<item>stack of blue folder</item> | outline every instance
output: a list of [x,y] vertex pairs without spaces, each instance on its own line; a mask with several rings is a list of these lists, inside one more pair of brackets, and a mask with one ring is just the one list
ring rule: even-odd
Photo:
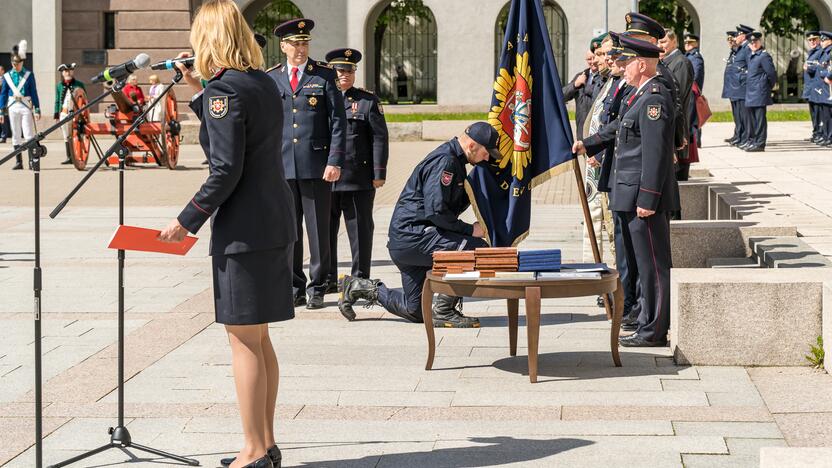
[[561,267],[561,249],[551,249],[547,250],[518,251],[518,258],[519,262],[518,271],[523,272],[546,272],[559,271]]

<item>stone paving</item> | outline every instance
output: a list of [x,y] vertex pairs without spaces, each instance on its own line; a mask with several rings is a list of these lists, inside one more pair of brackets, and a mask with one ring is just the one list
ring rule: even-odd
[[[528,383],[522,303],[517,358],[509,356],[504,302],[466,300],[465,313],[481,317],[483,327],[475,330],[437,330],[437,355],[433,371],[425,371],[426,344],[423,326],[405,323],[379,309],[358,308],[359,320],[349,324],[338,314],[333,294],[322,311],[298,310],[296,319],[269,327],[282,365],[277,428],[285,466],[346,467],[590,466],[667,467],[757,466],[761,447],[832,446],[832,378],[807,368],[680,367],[673,364],[668,349],[622,349],[623,368],[613,368],[608,346],[609,324],[593,298],[547,300],[542,304],[539,384]],[[213,320],[206,228],[192,253],[183,258],[127,253],[126,422],[135,442],[197,458],[205,466],[217,466],[220,457],[238,450],[241,440],[225,333]],[[108,442],[107,428],[115,424],[116,265],[114,252],[104,248],[116,221],[114,171],[101,172],[59,218],[43,220],[44,305],[45,463],[53,463]],[[33,381],[31,176],[1,168],[0,187],[0,326],[6,332],[0,344],[0,463],[13,468],[33,466]],[[706,127],[703,161],[716,174],[764,181],[811,214],[805,228],[832,237],[831,207],[822,205],[829,193],[823,174],[832,176],[826,161],[832,150],[807,151],[802,143],[783,144],[784,150],[751,156],[721,144],[730,126],[717,124]],[[139,169],[128,171],[127,224],[163,227],[206,176],[198,147],[187,146],[182,155],[183,170]],[[523,248],[560,247],[566,260],[580,261],[582,225],[571,171],[536,190],[532,233]],[[377,196],[374,275],[395,286],[401,282],[384,249],[391,208],[411,167],[437,142],[393,143],[389,183]],[[48,212],[81,174],[58,164],[60,148],[52,143],[44,172],[44,211]],[[161,466],[169,462],[140,452],[107,451],[74,466]],[[771,140],[802,139],[805,124],[771,124]],[[347,241],[340,237],[341,269],[347,271]]]

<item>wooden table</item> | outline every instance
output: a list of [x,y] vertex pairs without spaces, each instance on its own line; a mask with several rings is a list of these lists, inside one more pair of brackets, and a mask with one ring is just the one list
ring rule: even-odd
[[427,370],[432,369],[435,353],[435,336],[432,318],[432,300],[434,293],[465,297],[498,298],[507,299],[510,351],[510,356],[516,356],[519,303],[519,299],[524,299],[526,304],[526,321],[528,340],[528,363],[530,383],[537,383],[539,334],[540,324],[540,307],[542,298],[560,298],[603,295],[613,293],[615,309],[613,313],[610,334],[610,344],[612,359],[616,367],[621,366],[618,348],[619,331],[623,312],[623,293],[617,271],[611,270],[599,279],[577,279],[513,281],[481,279],[477,280],[446,280],[441,276],[429,272],[425,281],[422,296],[422,311],[428,342]]

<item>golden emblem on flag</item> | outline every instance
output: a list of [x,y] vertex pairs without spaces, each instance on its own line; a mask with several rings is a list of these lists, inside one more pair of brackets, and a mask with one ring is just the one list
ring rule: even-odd
[[519,180],[523,180],[525,168],[531,163],[531,126],[532,78],[528,50],[521,55],[517,54],[514,67],[511,74],[506,68],[501,68],[493,86],[499,104],[493,106],[489,113],[488,121],[497,131],[500,137],[499,142],[499,150],[502,156],[499,162],[499,166],[502,170],[511,163],[512,175]]

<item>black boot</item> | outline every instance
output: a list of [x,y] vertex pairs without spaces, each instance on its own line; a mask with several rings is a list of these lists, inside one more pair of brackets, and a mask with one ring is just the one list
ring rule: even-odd
[[378,302],[378,287],[379,281],[349,276],[345,276],[342,283],[339,286],[339,299],[338,304],[339,310],[345,318],[350,321],[354,320],[356,315],[352,307],[358,299],[363,299],[367,301],[364,307],[369,307]]
[[[23,169],[22,160],[22,155],[18,154],[16,157],[16,163],[12,170],[21,170]],[[20,145],[14,145],[12,149],[17,150],[18,149]]]
[[65,141],[66,155],[66,160],[61,163],[63,165],[68,165],[73,164],[72,157],[71,158],[72,152],[72,146],[70,142],[69,141]]
[[438,294],[432,309],[433,317],[433,324],[435,328],[479,328],[480,324],[478,319],[473,317],[467,317],[462,314],[462,298],[448,295]]

